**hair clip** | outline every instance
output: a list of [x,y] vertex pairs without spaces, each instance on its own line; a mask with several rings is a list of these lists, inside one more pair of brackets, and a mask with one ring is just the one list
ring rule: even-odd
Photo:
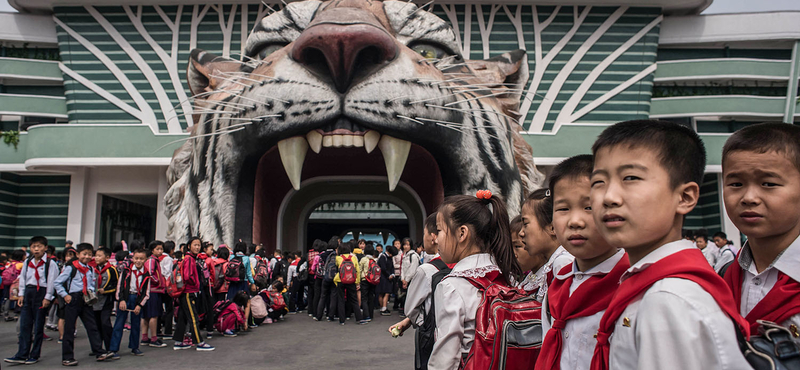
[[551,195],[551,190],[549,189],[547,189],[545,195],[545,197],[550,197]]
[[480,199],[484,199],[488,200],[491,199],[492,194],[491,191],[487,190],[478,190],[476,193],[477,198]]

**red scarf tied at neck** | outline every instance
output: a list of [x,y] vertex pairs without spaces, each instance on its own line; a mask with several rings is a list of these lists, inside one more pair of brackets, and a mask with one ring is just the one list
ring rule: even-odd
[[29,269],[33,267],[36,281],[37,292],[39,290],[40,286],[40,275],[38,269],[40,267],[45,263],[43,259],[40,259],[36,265],[34,265],[33,260],[30,260],[28,266]]
[[739,313],[730,290],[725,284],[722,278],[711,269],[700,249],[693,248],[679,251],[660,260],[622,282],[618,288],[601,320],[597,337],[598,342],[595,348],[591,366],[591,370],[609,370],[609,354],[610,346],[609,339],[614,330],[615,323],[629,304],[657,282],[666,278],[677,278],[686,279],[696,283],[712,296],[723,312],[727,314],[735,323],[744,336],[749,339],[749,326]]
[[77,261],[73,261],[73,267],[79,271],[82,274],[83,292],[84,295],[88,294],[87,289],[88,285],[87,280],[87,274],[89,271],[89,267],[85,267],[83,266],[76,260]]
[[[800,284],[782,272],[779,272],[777,281],[774,286],[766,296],[749,312],[745,318],[749,325],[751,333],[756,333],[759,325],[756,320],[765,320],[774,322],[779,324],[789,319],[796,314],[800,313]],[[737,308],[741,307],[743,274],[741,266],[738,263],[738,255],[732,265],[726,272],[724,279],[733,292],[734,300]]]
[[[550,315],[554,320],[552,327],[546,334],[540,354],[536,363],[536,370],[542,370],[551,369],[556,370],[560,369],[560,361],[563,348],[563,337],[562,332],[566,325],[567,321],[577,318],[590,316],[608,308],[614,292],[619,286],[620,277],[630,266],[628,257],[626,253],[608,274],[591,276],[576,289],[571,297],[569,292],[575,275],[563,280],[555,279],[548,291],[548,303]],[[571,264],[564,267],[558,274],[565,275],[573,268]]]

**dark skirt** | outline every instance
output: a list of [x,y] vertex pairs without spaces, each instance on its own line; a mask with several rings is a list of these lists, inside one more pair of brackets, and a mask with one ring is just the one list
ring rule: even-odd
[[387,278],[383,276],[382,275],[379,284],[376,286],[375,293],[379,295],[382,294],[388,294],[392,292],[393,286],[393,282]]
[[249,290],[249,285],[247,281],[243,280],[244,281],[236,282],[230,282],[229,284],[229,288],[227,294],[227,299],[229,300],[233,300],[233,297],[240,291],[245,291],[249,293],[248,288]]
[[157,318],[161,316],[163,312],[163,309],[161,299],[161,295],[157,293],[151,293],[148,300],[143,308],[142,317],[146,319],[153,318]]

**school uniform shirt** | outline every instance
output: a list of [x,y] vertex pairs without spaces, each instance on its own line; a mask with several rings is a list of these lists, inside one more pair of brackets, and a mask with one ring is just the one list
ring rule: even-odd
[[733,250],[732,245],[728,244],[719,249],[718,255],[714,266],[714,270],[719,273],[720,270],[726,265],[732,262],[736,257],[736,252]]
[[401,276],[402,266],[402,261],[404,254],[402,250],[399,250],[397,255],[393,256],[392,259],[393,264],[394,268],[394,275],[397,277]]
[[[746,317],[767,295],[776,285],[780,272],[796,282],[800,282],[800,236],[789,245],[790,246],[779,255],[774,262],[760,273],[757,272],[749,243],[745,243],[739,255],[738,264],[742,270],[741,302],[739,307],[741,315]],[[780,324],[792,332],[796,343],[800,343],[800,314],[795,314]]]
[[512,285],[516,287],[524,290],[529,293],[537,291],[540,285],[537,282],[537,276],[535,271],[531,271],[519,282],[512,282]]
[[162,254],[163,257],[160,261],[161,270],[163,275],[165,279],[170,279],[172,275],[174,260],[173,258],[166,254]]
[[[562,348],[560,360],[560,370],[589,370],[596,342],[594,335],[597,333],[600,321],[606,310],[602,310],[590,316],[579,317],[568,320],[562,332]],[[571,268],[566,274],[555,273],[555,279],[563,281],[570,277],[574,277],[569,287],[569,293],[570,297],[583,283],[595,276],[608,274],[619,262],[625,255],[625,251],[621,249],[614,255],[584,273],[578,270],[577,263],[573,261]],[[548,309],[548,297],[544,298],[542,305],[542,328],[545,335],[552,329],[553,319]]]
[[713,242],[708,242],[706,248],[703,249],[702,252],[706,259],[712,267],[716,266],[717,259],[719,254],[720,248],[716,246]]
[[[429,263],[426,263],[419,266],[409,285],[405,303],[404,311],[414,327],[418,327],[424,323],[424,319],[431,306],[432,297],[431,290],[432,278],[435,273],[439,271],[435,266]],[[437,253],[435,256],[431,256],[431,260],[438,257]]]
[[401,264],[401,272],[400,277],[401,281],[411,282],[420,264],[420,259],[418,254],[413,250],[411,250],[403,256]]
[[[144,266],[140,269],[134,265],[122,272],[118,283],[116,297],[118,301],[127,301],[129,295],[133,294],[137,295],[136,305],[143,307],[150,298],[151,284],[153,279]],[[132,309],[135,307],[128,307],[128,309]]]
[[560,271],[564,267],[572,263],[574,258],[563,246],[559,246],[546,263],[536,271],[535,275],[534,284],[538,290],[536,294],[535,301],[542,302],[547,292],[548,285],[553,277],[554,272]]
[[98,301],[93,306],[93,308],[96,312],[102,310],[105,304],[108,299],[114,299],[118,283],[118,272],[114,266],[107,262],[104,266],[96,266],[97,280],[98,285],[97,294]]
[[[61,273],[55,280],[55,289],[59,296],[64,297],[70,294],[83,292],[84,285],[83,284],[83,278],[84,274],[79,271],[77,271],[71,281],[68,282],[73,269],[76,269],[72,264],[68,264],[64,268]],[[93,268],[87,265],[77,262],[82,266],[88,269],[86,273],[87,287],[87,291],[96,292],[96,275]],[[65,282],[70,291],[65,290]]]
[[286,285],[290,287],[292,280],[294,280],[297,276],[297,271],[299,259],[298,259],[291,261],[287,274],[287,281]]
[[450,273],[439,284],[434,294],[436,323],[435,340],[428,366],[428,370],[453,370],[458,369],[462,356],[469,352],[474,340],[475,332],[475,319],[482,297],[478,289],[465,279],[458,277],[481,277],[492,271],[500,271],[491,255],[486,253],[479,253],[464,258],[455,265]]
[[[665,278],[655,283],[625,308],[615,324],[614,331],[610,338],[609,369],[620,370],[633,369],[664,370],[751,369],[740,350],[732,320],[720,307],[712,296],[696,283],[689,280],[677,278]],[[677,252],[697,247],[691,241],[681,240],[666,244],[650,253],[628,269],[622,276],[621,281],[632,278],[656,262]]]
[[[31,285],[46,289],[45,299],[51,301],[54,297],[55,280],[59,273],[59,269],[55,259],[49,263],[46,255],[43,255],[39,262],[32,260],[29,263],[27,259],[18,264],[16,268],[21,269],[18,277],[19,283],[19,291],[21,295],[24,294],[26,286]],[[49,269],[45,275],[45,268]],[[10,286],[12,282],[7,284],[3,284]],[[32,265],[37,268],[31,268]],[[38,272],[38,281],[36,277]]]

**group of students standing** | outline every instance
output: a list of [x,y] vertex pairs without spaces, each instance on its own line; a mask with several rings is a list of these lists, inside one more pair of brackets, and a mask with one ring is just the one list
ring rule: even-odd
[[[521,297],[535,298],[542,329],[540,347],[521,365],[538,369],[757,369],[780,363],[787,368],[800,368],[800,181],[800,127],[784,124],[751,125],[731,135],[724,147],[722,163],[724,205],[731,220],[748,239],[738,252],[721,232],[712,236],[716,246],[708,247],[708,235],[685,238],[681,231],[685,217],[697,205],[706,161],[705,149],[698,135],[687,127],[663,121],[626,121],[606,128],[592,147],[592,155],[581,155],[564,160],[553,169],[547,187],[533,192],[525,199],[519,216],[509,220],[503,200],[487,191],[450,197],[425,221],[425,251],[436,256],[415,271],[405,303],[406,318],[388,329],[396,336],[411,327],[417,328],[415,369],[495,369],[499,359],[523,348],[509,344],[535,332],[513,331],[513,326],[495,322],[496,332],[485,330],[500,302],[498,290],[525,302]],[[474,284],[478,279],[490,280],[494,288]]]

